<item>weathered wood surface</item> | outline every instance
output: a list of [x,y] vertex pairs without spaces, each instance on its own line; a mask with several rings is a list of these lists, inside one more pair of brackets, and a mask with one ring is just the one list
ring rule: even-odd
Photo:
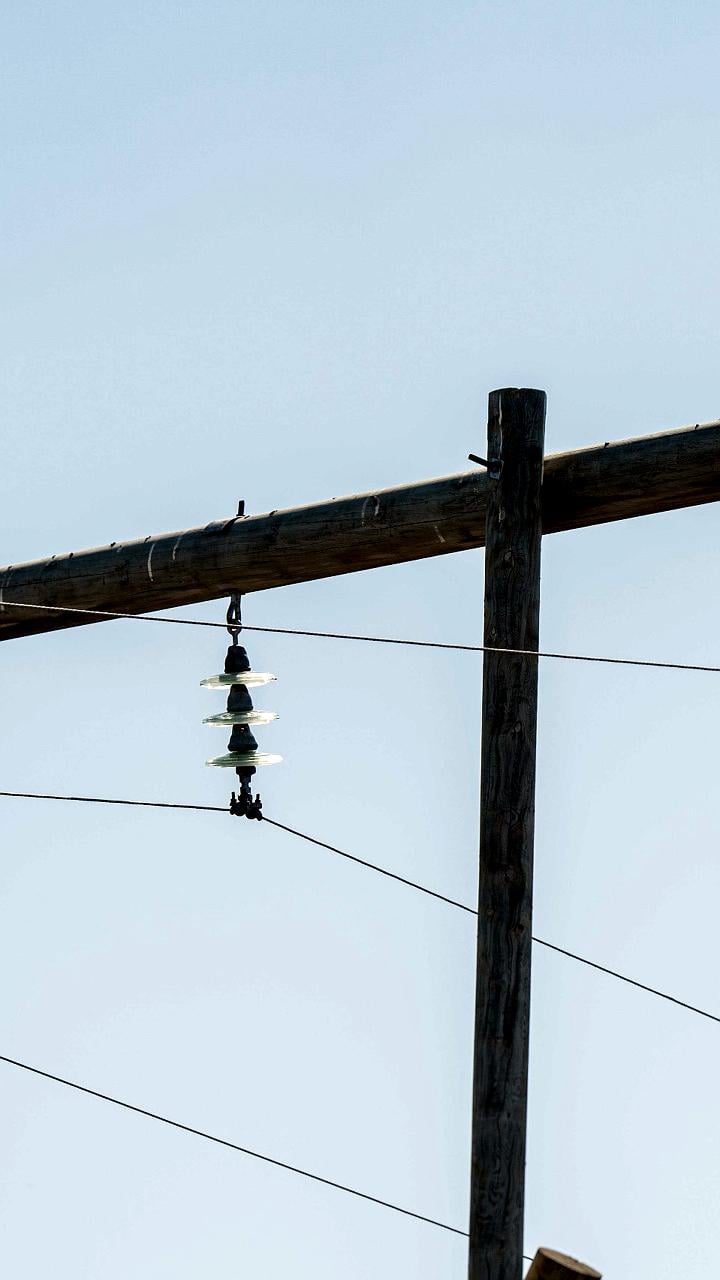
[[[469,1243],[469,1280],[522,1280],[522,1260],[528,1061],[538,661],[485,652],[483,670],[482,741],[477,963]],[[500,459],[500,471],[488,494],[485,569],[485,645],[538,650],[542,527],[541,498],[546,395],[541,391],[508,389],[490,395],[487,457]]]
[[[489,481],[483,471],[476,471],[247,518],[218,520],[200,528],[149,537],[0,569],[0,638],[11,638],[99,620],[70,614],[46,614],[4,606],[1,600],[136,612],[165,609],[222,597],[237,589],[250,592],[483,546]],[[543,501],[543,532],[549,533],[720,500],[720,421],[701,426],[547,457]]]
[[591,1267],[568,1256],[546,1248],[539,1248],[525,1280],[577,1280],[581,1278],[588,1280],[602,1280],[602,1274]]

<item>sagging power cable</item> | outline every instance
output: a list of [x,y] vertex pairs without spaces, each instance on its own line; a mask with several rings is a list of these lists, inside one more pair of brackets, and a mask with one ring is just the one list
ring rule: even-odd
[[389,1209],[406,1216],[466,1238],[469,1233],[451,1225],[393,1203],[246,1147],[234,1142],[104,1093],[37,1067],[1,1054],[0,1061],[58,1084],[214,1143],[295,1174]]
[[[612,656],[510,648],[506,647],[477,645],[350,633],[253,625],[243,623],[243,630],[274,634],[404,646],[462,652],[506,654],[510,656],[561,660],[565,661],[720,674],[720,665],[629,658]],[[165,615],[141,614],[45,604],[33,604],[2,599],[0,603],[0,611],[5,607],[65,613],[78,613],[94,618],[120,619],[185,626],[194,626],[226,629],[226,623],[199,619],[176,618]]]
[[[369,861],[263,815],[262,821],[276,828],[426,895],[473,916],[478,914],[476,909]],[[0,790],[0,797],[48,800],[162,809],[225,813],[230,811],[220,806],[128,799]],[[720,1016],[571,951],[533,934],[533,943],[669,1002],[714,1022],[720,1023]]]

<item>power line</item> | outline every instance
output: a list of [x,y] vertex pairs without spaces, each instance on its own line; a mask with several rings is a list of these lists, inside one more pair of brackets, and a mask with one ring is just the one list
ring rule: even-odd
[[[465,904],[441,894],[433,890],[366,861],[306,834],[269,818],[264,818],[272,825],[313,844],[351,860],[421,892],[477,917],[477,910]],[[664,999],[713,1021],[720,1023],[720,1016],[711,1013],[582,956],[560,947],[533,934],[532,940],[535,944],[547,948],[644,991]]]
[[[262,821],[285,832],[346,859],[473,916],[478,914],[476,909],[382,867],[270,818],[264,816]],[[227,808],[219,806],[112,798],[0,790],[0,797],[78,802],[125,806],[227,813]],[[720,1022],[720,1016],[671,995],[539,937],[533,934],[533,942],[575,961],[715,1022]]]
[[401,638],[271,627],[242,625],[245,630],[322,638],[357,641],[476,653],[494,653],[535,658],[552,659],[581,662],[712,673],[720,673],[720,666],[625,658],[610,656],[592,655],[554,651],[543,651],[495,646],[475,645]]
[[[477,915],[476,909],[385,868],[263,815],[263,821],[268,824],[393,880],[472,915]],[[91,796],[81,796],[66,794],[0,790],[0,797],[72,802],[176,810],[229,813],[228,807],[206,805]]]
[[472,915],[477,915],[477,911],[467,905],[382,867],[283,824],[264,815],[263,820],[268,824],[335,854],[369,869]]
[[644,991],[664,999],[714,1022],[720,1023],[720,1016],[681,1000],[665,992],[661,991],[593,961],[537,937],[532,937],[535,943],[581,963]]
[[469,1233],[458,1228],[314,1173],[186,1124],[138,1106],[36,1067],[0,1054],[0,1061],[85,1094],[183,1131],[306,1178],[331,1187],[452,1233],[467,1238]]
[[80,614],[96,618],[123,619],[157,623],[166,623],[174,625],[193,626],[227,629],[227,624],[223,622],[208,620],[177,618],[164,615],[157,615],[84,608],[75,606],[42,604],[12,601],[0,597],[0,613],[4,607],[39,610],[48,612],[71,613]]
[[[510,656],[563,660],[577,662],[720,674],[720,665],[675,662],[549,651],[431,641],[407,638],[252,625],[243,623],[243,631],[405,646],[462,652],[506,654]],[[71,606],[43,605],[0,599],[0,612],[3,607],[31,609],[64,613],[76,613],[95,618],[121,619],[186,626],[195,626],[226,630],[226,623],[209,620],[178,618],[161,615],[137,614],[95,609],[87,609]]]
[[[468,1239],[469,1233],[458,1228],[358,1190],[230,1141],[117,1098],[10,1057],[0,1054],[0,1061],[53,1082],[180,1130],[282,1169],[373,1203]],[[532,1257],[523,1254],[523,1260],[532,1262]]]
[[68,795],[61,794],[0,790],[0,797],[52,800],[95,804],[118,805],[136,807],[144,807],[171,810],[183,810],[228,813],[230,809],[226,807],[172,802],[146,801],[131,799]]

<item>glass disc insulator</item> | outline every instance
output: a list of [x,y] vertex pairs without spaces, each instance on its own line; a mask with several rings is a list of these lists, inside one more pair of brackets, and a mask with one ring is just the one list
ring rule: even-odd
[[253,686],[257,687],[274,681],[278,678],[270,673],[248,670],[243,672],[229,673],[225,672],[203,679],[200,683],[202,687],[213,688],[221,688],[236,684],[241,684],[248,687]]
[[223,767],[238,768],[252,766],[270,765],[282,762],[282,756],[275,754],[253,751],[247,752],[232,752],[207,760],[206,765],[214,767]]
[[278,714],[272,711],[255,710],[233,712],[228,711],[204,718],[203,723],[218,726],[226,726],[235,724],[256,725],[262,725],[270,723],[278,719]]

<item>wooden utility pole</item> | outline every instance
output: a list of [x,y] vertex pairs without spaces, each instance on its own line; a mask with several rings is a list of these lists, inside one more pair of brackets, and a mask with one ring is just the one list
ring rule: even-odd
[[[251,592],[486,546],[485,645],[537,652],[541,535],[720,501],[720,421],[554,455],[543,460],[545,396],[541,391],[507,389],[490,395],[488,472],[473,471],[252,517],[231,517],[198,527],[0,568],[0,641],[104,620],[103,611],[138,614]],[[480,863],[469,1267],[470,1280],[521,1280],[527,1088],[537,685],[537,658],[487,652],[484,659]],[[540,1249],[527,1280],[568,1280],[600,1274],[564,1255]]]
[[[486,651],[483,672],[480,843],[474,1080],[473,1085],[469,1280],[522,1280],[525,1154],[528,1066],[538,659]],[[507,389],[490,394],[488,431],[489,491],[486,528],[484,644],[489,646],[538,651],[542,522],[541,498],[546,398],[543,391]]]

